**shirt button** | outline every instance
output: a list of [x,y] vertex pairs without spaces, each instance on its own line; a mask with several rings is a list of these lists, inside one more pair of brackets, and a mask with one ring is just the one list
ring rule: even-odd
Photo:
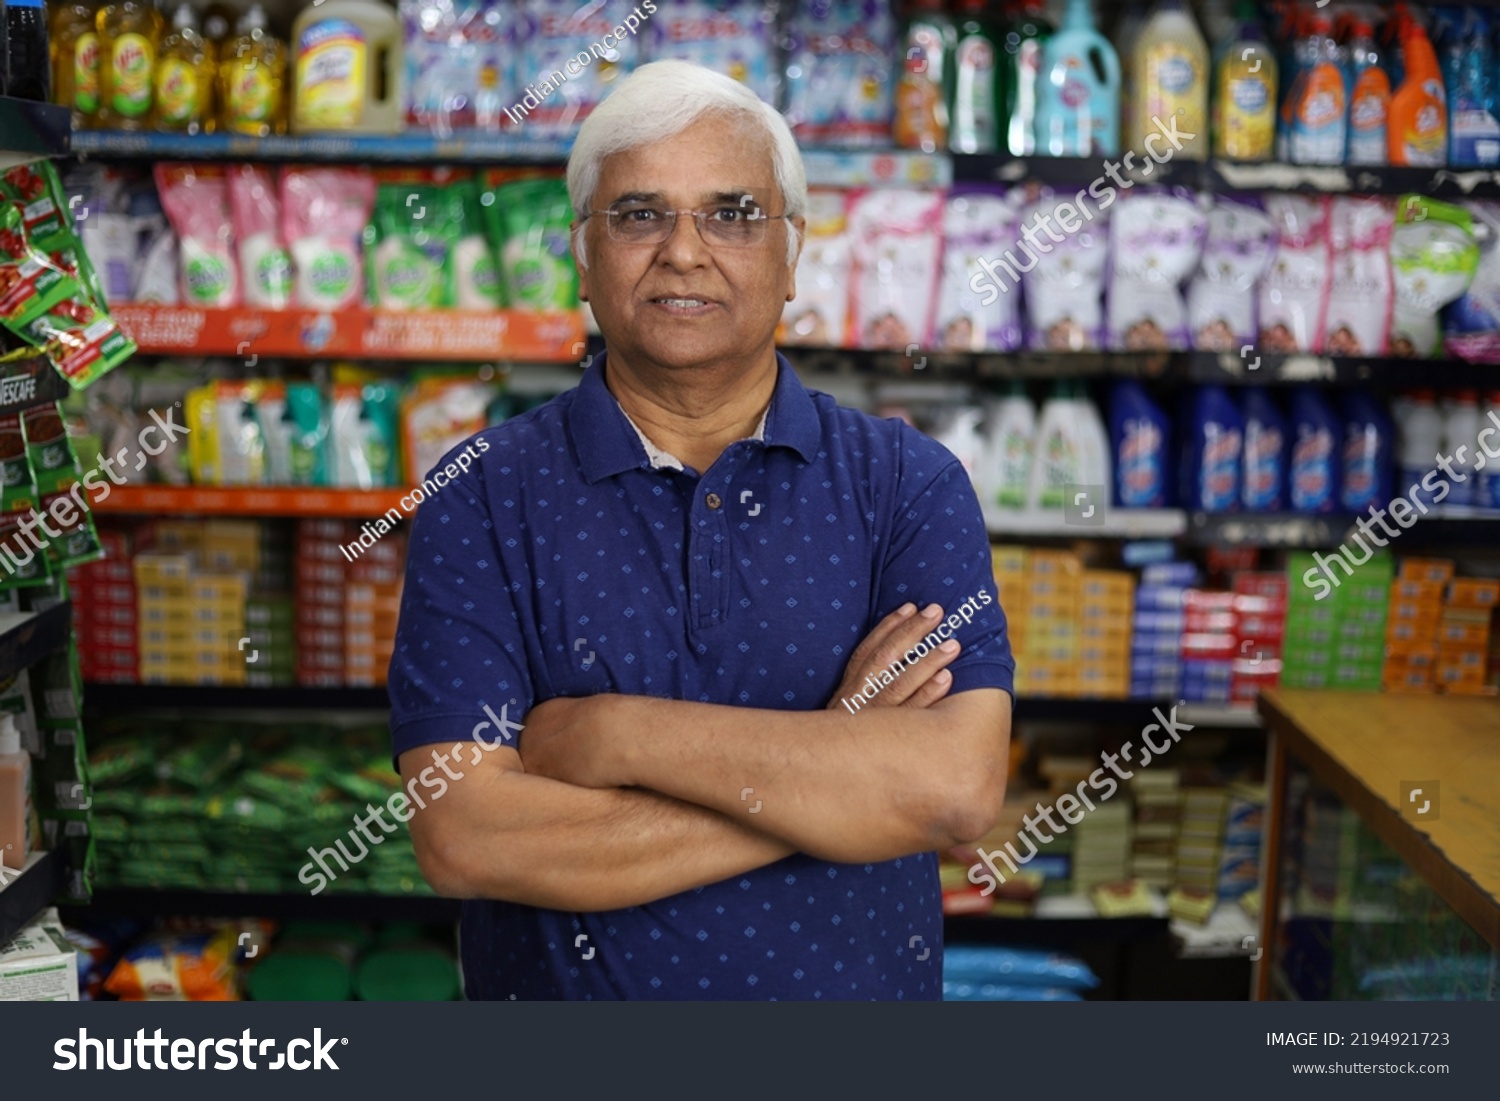
[[721,507],[722,502],[720,497],[714,493],[709,493],[706,497],[706,504],[711,509],[717,509]]

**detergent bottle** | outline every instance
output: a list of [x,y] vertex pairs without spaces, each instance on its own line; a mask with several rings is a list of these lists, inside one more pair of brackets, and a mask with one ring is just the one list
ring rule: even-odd
[[980,480],[983,498],[1004,509],[1024,509],[1027,503],[1033,450],[1037,428],[1035,407],[1026,394],[1023,383],[1016,381],[1009,385],[1003,397],[991,407],[989,413],[984,465],[988,475]]
[[1350,100],[1347,162],[1354,165],[1385,165],[1388,154],[1388,125],[1391,95],[1390,79],[1381,62],[1381,55],[1369,23],[1360,18],[1353,22],[1349,47]]
[[402,26],[393,8],[376,0],[325,0],[320,4],[306,7],[296,19],[292,33],[293,103],[290,126],[295,133],[339,132],[396,133],[402,128]]
[[1060,30],[1048,40],[1042,50],[1037,88],[1037,112],[1035,138],[1037,153],[1053,156],[1114,156],[1119,152],[1120,70],[1118,55],[1108,40],[1095,29],[1089,0],[1069,0]]
[[1380,402],[1362,390],[1349,390],[1344,394],[1342,411],[1345,425],[1340,496],[1340,509],[1353,513],[1363,513],[1372,508],[1383,507],[1392,499],[1393,428],[1390,420]]
[[1244,433],[1242,486],[1241,501],[1247,512],[1279,512],[1285,508],[1285,492],[1289,441],[1286,421],[1270,396],[1261,387],[1249,387],[1244,393],[1243,403]]
[[1052,24],[1045,18],[1045,0],[1024,0],[1013,10],[1004,39],[1004,98],[1009,116],[1007,121],[1006,146],[1013,156],[1032,155],[1035,151],[1035,130],[1037,106],[1037,85],[1043,47],[1053,31]]
[[1083,483],[1083,442],[1080,437],[1072,386],[1060,380],[1054,384],[1050,395],[1043,407],[1035,439],[1030,481],[1029,504],[1032,509],[1054,511],[1062,509],[1066,498],[1066,486],[1071,483]]
[[1388,158],[1390,164],[1404,166],[1443,167],[1448,151],[1448,120],[1446,94],[1434,49],[1424,30],[1412,19],[1404,24],[1401,52],[1404,75],[1392,98],[1388,131]]
[[954,89],[950,115],[950,146],[953,151],[964,153],[993,153],[999,151],[1005,118],[997,30],[987,15],[988,0],[962,0],[956,31],[956,47],[954,55]]
[[1213,112],[1214,151],[1216,156],[1245,161],[1269,160],[1274,152],[1278,87],[1278,64],[1262,28],[1256,19],[1253,5],[1243,0],[1237,9],[1238,20],[1224,43],[1217,63]]
[[[1210,145],[1208,112],[1210,68],[1209,50],[1183,0],[1158,0],[1136,40],[1132,65],[1136,83],[1131,132],[1124,136],[1126,146],[1140,153],[1147,153],[1146,138],[1158,135],[1152,143],[1160,157],[1164,145],[1176,155],[1191,160],[1206,160]],[[1183,147],[1179,150],[1161,136],[1173,132]]]
[[1170,425],[1166,415],[1136,380],[1126,379],[1115,383],[1110,404],[1110,425],[1115,484],[1114,500],[1118,506],[1128,508],[1164,508],[1169,504],[1170,482],[1168,475],[1170,447]]
[[1288,495],[1291,509],[1298,512],[1321,513],[1333,511],[1337,508],[1341,481],[1339,465],[1343,434],[1342,427],[1317,390],[1309,386],[1300,386],[1294,389],[1292,399],[1292,447],[1288,481]]
[[1083,383],[1075,383],[1072,400],[1073,404],[1075,429],[1080,443],[1080,482],[1105,487],[1112,484],[1112,456],[1109,435],[1105,428],[1097,406],[1089,397]]
[[1334,165],[1343,163],[1347,144],[1348,92],[1343,51],[1332,38],[1332,24],[1327,16],[1315,12],[1308,18],[1306,38],[1301,48],[1301,62],[1295,83],[1289,94],[1290,112],[1289,155],[1293,164]]
[[951,63],[955,45],[955,29],[942,11],[941,0],[919,0],[907,21],[902,40],[901,74],[896,83],[893,140],[897,147],[932,153],[949,147],[950,128],[948,106],[951,101],[952,67]]
[[1186,427],[1183,442],[1182,482],[1181,505],[1192,510],[1215,512],[1238,511],[1241,496],[1243,417],[1223,386],[1210,384],[1197,388],[1186,400],[1182,422]]
[[1448,162],[1452,167],[1487,167],[1500,164],[1500,72],[1496,72],[1500,61],[1491,42],[1491,28],[1483,13],[1477,8],[1466,8],[1463,26],[1450,36],[1448,47],[1456,56],[1446,72],[1450,131]]

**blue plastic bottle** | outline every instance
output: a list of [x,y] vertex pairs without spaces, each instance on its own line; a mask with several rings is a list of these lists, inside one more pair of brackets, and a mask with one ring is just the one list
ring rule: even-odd
[[1113,388],[1110,404],[1110,430],[1115,476],[1115,504],[1128,508],[1162,508],[1170,505],[1169,460],[1170,422],[1165,414],[1136,381],[1120,380]]
[[1286,509],[1285,493],[1289,439],[1286,420],[1268,394],[1258,386],[1245,389],[1242,404],[1244,431],[1241,499],[1246,512],[1278,512]]
[[1382,404],[1363,391],[1347,391],[1343,401],[1344,428],[1340,504],[1341,510],[1361,514],[1373,508],[1384,508],[1392,498],[1394,433],[1392,424]]
[[1500,164],[1500,75],[1497,71],[1497,57],[1492,47],[1488,22],[1479,9],[1465,8],[1463,23],[1451,28],[1444,43],[1441,59],[1447,91],[1449,118],[1449,165],[1465,167],[1486,167]]
[[1037,110],[1035,126],[1036,153],[1051,156],[1113,156],[1119,152],[1121,74],[1119,56],[1109,40],[1095,30],[1090,0],[1069,0],[1060,30],[1044,44],[1037,79]]
[[1217,512],[1238,511],[1240,502],[1243,417],[1223,386],[1205,384],[1186,398],[1183,420],[1185,425],[1182,500],[1184,507],[1194,510]]
[[1343,439],[1343,427],[1318,391],[1302,385],[1294,390],[1291,404],[1292,448],[1288,480],[1288,495],[1291,508],[1295,512],[1322,513],[1334,511],[1339,503],[1340,473],[1340,451]]

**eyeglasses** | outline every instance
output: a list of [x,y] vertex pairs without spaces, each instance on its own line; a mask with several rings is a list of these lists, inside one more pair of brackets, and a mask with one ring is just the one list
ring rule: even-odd
[[622,243],[636,245],[660,244],[671,238],[679,214],[688,214],[696,220],[700,237],[710,246],[749,247],[764,241],[770,220],[785,219],[786,215],[768,215],[755,203],[743,200],[739,203],[723,203],[699,210],[677,211],[638,201],[617,203],[605,210],[588,212],[589,217],[604,216],[609,237]]

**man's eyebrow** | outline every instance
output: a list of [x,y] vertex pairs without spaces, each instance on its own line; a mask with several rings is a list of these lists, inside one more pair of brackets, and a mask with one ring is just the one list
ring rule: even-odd
[[653,192],[635,191],[625,193],[616,197],[610,205],[626,202],[638,203],[643,202],[651,203],[664,201],[665,195],[660,192]]

